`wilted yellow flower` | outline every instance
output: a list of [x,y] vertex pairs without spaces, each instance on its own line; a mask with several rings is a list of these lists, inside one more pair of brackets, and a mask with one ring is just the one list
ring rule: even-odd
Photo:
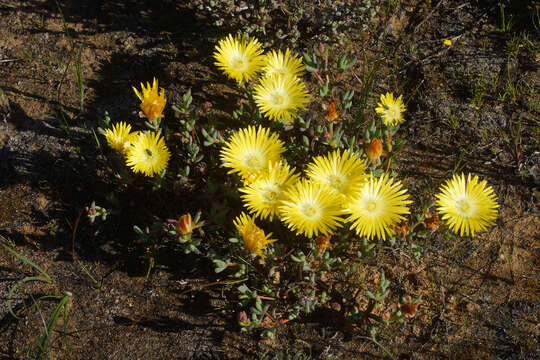
[[444,221],[449,225],[451,230],[457,234],[474,236],[475,232],[486,230],[489,226],[493,225],[498,214],[497,198],[491,186],[487,186],[487,181],[480,181],[477,176],[472,177],[469,173],[466,179],[462,173],[461,175],[454,175],[451,180],[447,180],[445,184],[441,186],[440,193],[436,195],[437,200],[436,205]]
[[245,180],[252,181],[258,177],[263,171],[267,169],[270,163],[278,163],[281,159],[281,155],[285,150],[284,143],[278,137],[276,133],[270,134],[270,130],[260,127],[248,126],[250,127],[241,129],[234,133],[221,150],[220,155],[224,167],[232,168],[228,173],[237,173]]
[[114,125],[113,125],[111,129],[107,129],[104,134],[107,141],[110,147],[119,152],[124,153],[129,145],[130,141],[133,137],[133,133],[131,133],[131,126],[124,122],[120,122]]
[[149,121],[153,121],[159,118],[163,118],[163,112],[166,102],[164,88],[158,94],[158,81],[154,77],[152,87],[147,81],[146,88],[141,82],[142,94],[134,87],[133,88],[134,92],[141,101],[140,108]]
[[267,234],[254,223],[254,219],[248,215],[243,213],[234,220],[234,224],[237,229],[240,233],[242,237],[244,244],[245,249],[250,252],[258,255],[264,258],[265,256],[262,251],[266,249],[268,244],[277,241],[274,239],[269,239],[272,235],[272,233]]
[[385,174],[379,178],[371,177],[358,193],[352,196],[348,200],[348,206],[345,211],[351,214],[346,221],[354,221],[350,229],[355,229],[358,235],[370,238],[376,236],[384,240],[386,236],[394,233],[394,225],[400,220],[406,219],[401,215],[409,214],[409,210],[406,205],[410,203],[408,196],[399,181],[395,182]]
[[286,197],[279,209],[282,220],[292,231],[296,231],[297,235],[301,233],[310,238],[319,234],[326,235],[330,235],[340,226],[343,220],[340,216],[342,213],[340,198],[327,187],[317,183],[302,179],[286,191]]
[[132,144],[127,151],[126,161],[127,165],[131,167],[134,172],[140,172],[150,177],[164,170],[167,166],[170,157],[170,153],[165,144],[163,138],[161,138],[159,134],[152,132],[147,132],[141,133]]
[[239,191],[243,193],[242,198],[246,204],[246,207],[253,213],[263,219],[269,217],[270,221],[273,220],[274,215],[278,214],[278,207],[284,197],[285,190],[297,181],[298,175],[293,173],[295,168],[291,169],[288,164],[282,162],[280,163],[270,163],[268,169],[263,172],[257,179]]
[[362,187],[368,177],[365,171],[367,167],[365,163],[355,154],[346,149],[342,154],[340,150],[336,150],[324,156],[318,156],[314,158],[312,163],[308,164],[308,170],[305,174],[313,181],[328,187],[335,195],[348,196],[354,194]]
[[234,37],[230,34],[228,37],[220,41],[216,47],[216,51],[213,55],[216,60],[215,65],[219,68],[230,78],[234,79],[239,83],[245,80],[246,82],[253,78],[256,74],[260,70],[264,60],[262,53],[261,45],[257,39],[250,39],[239,36]]
[[281,50],[275,51],[270,52],[269,54],[265,55],[263,71],[266,76],[280,75],[283,76],[300,76],[305,68],[305,66],[302,62],[302,59],[296,55],[292,54],[287,48],[284,55]]
[[298,111],[305,108],[309,100],[307,91],[303,83],[297,77],[289,76],[273,76],[260,79],[260,84],[256,85],[254,89],[254,99],[261,113],[273,120],[280,121],[284,121],[288,122],[298,116]]
[[402,114],[405,110],[405,107],[402,101],[402,97],[400,94],[399,98],[395,99],[392,93],[388,93],[380,96],[380,101],[377,105],[379,106],[374,110],[379,114],[381,114],[385,124],[391,126],[398,124],[404,121]]

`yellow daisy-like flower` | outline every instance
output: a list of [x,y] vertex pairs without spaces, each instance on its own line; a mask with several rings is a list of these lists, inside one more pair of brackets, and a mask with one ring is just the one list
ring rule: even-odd
[[410,203],[406,189],[402,189],[402,184],[398,181],[395,182],[385,174],[379,178],[371,177],[358,193],[348,198],[348,205],[345,211],[351,214],[346,221],[354,221],[350,229],[355,229],[358,235],[367,237],[370,239],[375,236],[379,238],[386,239],[386,234],[390,235],[394,233],[392,226],[405,218],[401,215],[409,214],[409,210],[406,205]]
[[240,189],[240,192],[245,193],[242,196],[247,208],[254,214],[262,219],[268,218],[272,221],[275,214],[279,214],[278,207],[281,203],[284,197],[285,190],[298,181],[298,175],[293,173],[295,168],[291,169],[288,164],[282,162],[280,163],[271,163],[266,171],[253,182],[249,184],[245,187]]
[[306,66],[302,63],[302,59],[296,55],[292,54],[287,48],[284,55],[281,50],[273,51],[266,55],[264,60],[265,64],[263,68],[263,71],[266,76],[280,75],[285,76],[301,76]]
[[398,124],[404,121],[403,115],[402,114],[405,110],[405,106],[402,101],[402,94],[396,100],[391,92],[380,96],[380,101],[377,105],[379,106],[374,110],[379,114],[381,114],[385,124],[391,126]]
[[234,37],[230,34],[228,37],[220,41],[216,47],[216,51],[213,55],[216,60],[215,65],[219,68],[230,78],[234,79],[239,83],[245,80],[246,82],[253,78],[256,74],[260,70],[264,60],[262,53],[261,45],[257,39],[249,39],[239,36]]
[[152,87],[147,81],[146,88],[143,83],[141,83],[142,95],[134,86],[133,88],[134,92],[141,101],[140,108],[149,121],[153,121],[159,118],[163,118],[163,111],[166,103],[165,92],[163,88],[158,93],[158,81],[154,77]]
[[271,119],[278,121],[283,120],[287,122],[297,117],[298,111],[305,108],[309,100],[307,91],[303,83],[297,77],[289,76],[274,76],[272,77],[266,77],[261,79],[259,84],[254,88],[254,99],[261,112]]
[[159,134],[152,132],[147,132],[141,133],[138,136],[127,150],[126,163],[133,171],[142,173],[146,176],[150,177],[162,171],[166,168],[170,158],[170,154],[163,140]]
[[272,235],[272,233],[267,234],[254,223],[254,219],[248,215],[243,213],[234,220],[234,224],[237,229],[240,233],[242,237],[244,244],[245,249],[248,251],[264,258],[266,257],[262,251],[266,249],[268,244],[272,243],[276,241],[275,239],[269,239]]
[[297,234],[301,233],[310,238],[319,234],[326,235],[330,235],[340,226],[343,219],[339,216],[343,214],[338,196],[337,198],[330,189],[317,183],[302,179],[286,191],[286,197],[279,209],[282,220],[289,228]]
[[270,135],[270,130],[260,127],[249,126],[234,133],[221,151],[220,156],[224,167],[232,168],[228,173],[238,173],[243,179],[252,181],[257,177],[268,167],[270,163],[281,161],[281,155],[285,150],[284,144],[275,133]]
[[111,129],[107,129],[104,134],[107,141],[110,147],[119,152],[124,153],[129,145],[129,142],[132,137],[133,133],[131,133],[131,126],[124,122],[120,122],[114,125],[113,125]]
[[489,226],[493,225],[498,214],[497,198],[491,186],[487,186],[487,181],[480,181],[477,176],[472,177],[469,173],[466,179],[463,173],[461,176],[455,175],[440,188],[440,193],[436,195],[437,200],[436,205],[438,206],[437,210],[442,214],[442,218],[456,234],[459,232],[460,236],[469,235],[474,236],[475,232],[486,230]]
[[339,149],[325,156],[318,156],[313,159],[313,162],[308,165],[309,170],[306,173],[308,177],[314,181],[326,186],[332,190],[336,195],[347,196],[352,195],[358,191],[366,181],[369,175],[365,173],[367,166],[356,154],[352,153],[348,150],[344,150],[343,155]]

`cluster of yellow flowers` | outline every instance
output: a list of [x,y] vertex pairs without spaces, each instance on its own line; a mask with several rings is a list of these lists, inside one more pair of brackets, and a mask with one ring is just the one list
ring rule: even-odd
[[[308,166],[306,178],[302,178],[280,156],[285,150],[284,144],[276,134],[271,134],[269,129],[250,126],[233,134],[221,152],[223,166],[230,168],[229,173],[238,173],[245,185],[240,189],[245,206],[254,217],[271,220],[277,215],[291,230],[309,237],[321,235],[330,235],[346,221],[352,221],[352,227],[360,236],[385,238],[393,233],[392,226],[410,212],[407,207],[410,202],[407,195],[400,182],[385,176],[377,179],[366,173],[367,166],[357,155],[348,151],[335,150],[324,156],[316,156]],[[254,223],[254,218],[243,213],[235,222],[243,237],[247,249],[258,254],[270,241],[260,234],[258,238],[265,239],[265,244],[257,243],[258,248],[248,244],[245,239],[253,239],[253,232],[262,231]],[[350,215],[345,220],[344,215]],[[247,227],[246,222],[252,225]]]
[[[113,149],[126,156],[126,163],[134,172],[138,172],[150,177],[163,171],[167,166],[170,156],[169,150],[160,134],[152,131],[137,131],[131,132],[131,125],[124,122],[120,122],[105,131],[105,137],[108,143]],[[158,94],[158,81],[154,78],[152,87],[148,82],[146,87],[141,83],[142,95],[134,87],[134,91],[141,101],[141,110],[146,118],[151,121],[155,121],[163,117],[163,111],[166,101],[163,88]]]
[[239,36],[234,37],[231,35],[220,41],[216,48],[214,55],[217,67],[221,69],[228,77],[234,79],[240,84],[255,79],[258,73],[262,71],[262,76],[254,89],[254,99],[261,113],[273,120],[289,122],[298,116],[298,111],[304,109],[308,101],[308,94],[304,84],[299,78],[305,69],[301,59],[296,55],[292,54],[288,48],[284,53],[280,50],[264,54],[260,44],[257,39],[250,39]]
[[[335,150],[323,156],[316,156],[307,167],[306,177],[302,178],[280,157],[286,148],[277,135],[266,128],[249,126],[234,133],[221,151],[221,159],[224,167],[230,168],[229,173],[237,173],[243,180],[242,199],[252,216],[242,213],[234,222],[244,241],[245,249],[264,257],[262,251],[274,240],[255,224],[255,218],[272,220],[276,215],[291,230],[309,237],[321,235],[331,235],[346,222],[351,222],[350,228],[362,237],[383,239],[394,234],[394,228],[409,212],[408,206],[411,202],[406,190],[400,182],[386,175],[377,178],[366,172],[367,166],[359,156],[347,150]],[[487,187],[485,181],[479,182],[477,177],[455,176],[444,185],[436,196],[438,209],[453,231],[468,235],[485,229],[492,224],[497,215],[496,197],[491,187]]]

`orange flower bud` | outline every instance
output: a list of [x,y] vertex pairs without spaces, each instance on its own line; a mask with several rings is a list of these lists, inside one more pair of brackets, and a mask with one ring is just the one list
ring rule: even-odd
[[202,226],[202,224],[198,224],[193,221],[190,214],[186,214],[181,216],[179,220],[177,221],[176,226],[177,231],[182,235],[190,235],[197,228]]
[[373,162],[376,162],[382,154],[383,150],[383,146],[381,140],[377,138],[376,138],[371,141],[371,142],[369,146],[367,147],[366,152],[367,157]]

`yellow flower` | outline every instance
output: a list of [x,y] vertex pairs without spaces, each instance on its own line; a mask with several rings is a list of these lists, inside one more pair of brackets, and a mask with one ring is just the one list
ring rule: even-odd
[[309,170],[306,173],[311,180],[326,186],[336,195],[349,196],[357,192],[365,182],[369,176],[365,172],[367,166],[355,153],[351,154],[350,150],[345,150],[342,155],[341,150],[337,150],[324,156],[318,156],[313,159],[313,162],[308,165]]
[[170,153],[165,144],[163,138],[161,138],[159,134],[152,132],[147,132],[143,133],[140,133],[138,137],[127,150],[127,154],[126,161],[127,165],[131,167],[134,172],[139,172],[150,177],[163,171],[167,166],[170,157]]
[[404,121],[402,114],[405,110],[405,107],[402,101],[402,96],[398,96],[400,97],[395,100],[392,93],[388,93],[380,96],[380,103],[376,104],[379,106],[374,110],[379,114],[381,114],[385,124],[391,126],[398,124]]
[[266,76],[280,75],[285,76],[301,76],[306,66],[302,63],[302,59],[296,55],[292,54],[287,48],[284,55],[281,50],[273,51],[265,56],[265,64],[263,68],[263,71]]
[[399,221],[404,219],[403,214],[409,214],[409,210],[406,205],[410,203],[406,193],[406,189],[402,189],[402,184],[398,181],[395,182],[385,174],[378,179],[371,177],[358,193],[349,197],[346,212],[351,214],[346,221],[354,221],[350,229],[355,229],[358,235],[367,237],[370,239],[375,236],[379,238],[386,239],[386,234],[390,235],[394,233],[393,226]]
[[249,39],[238,36],[234,37],[231,35],[220,41],[213,55],[216,60],[215,65],[219,68],[230,78],[234,79],[239,83],[245,80],[246,82],[253,78],[260,69],[264,60],[262,53],[261,45],[257,39]]
[[449,46],[453,45],[452,44],[452,41],[448,39],[447,39],[443,41],[444,45]]
[[237,229],[240,233],[242,237],[244,244],[245,249],[248,251],[264,258],[265,256],[262,251],[266,249],[268,244],[272,243],[276,241],[275,239],[269,239],[272,235],[272,233],[267,234],[254,223],[254,219],[248,215],[243,213],[234,220],[234,224]]
[[237,173],[245,180],[251,181],[258,177],[268,166],[271,162],[279,162],[281,159],[281,155],[285,150],[284,144],[274,132],[271,136],[269,129],[258,127],[250,126],[234,133],[229,140],[221,150],[220,156],[224,167],[232,168],[228,173]]
[[304,85],[297,77],[287,76],[275,76],[271,77],[266,77],[261,79],[259,84],[254,87],[254,99],[260,111],[271,119],[278,121],[283,120],[287,122],[297,117],[297,112],[301,109],[305,109],[305,106],[308,102],[308,94]]
[[244,193],[242,198],[246,204],[246,207],[254,214],[262,219],[269,217],[270,220],[273,220],[274,215],[278,214],[278,207],[283,199],[285,190],[297,181],[298,175],[293,173],[295,168],[291,169],[288,164],[282,162],[280,163],[270,163],[267,170],[253,182],[244,187],[239,190]]
[[343,219],[339,216],[342,215],[341,204],[338,198],[325,186],[302,179],[286,191],[286,197],[279,209],[283,222],[293,231],[297,234],[301,233],[310,238],[319,234],[326,235],[330,235],[340,226]]
[[442,214],[442,218],[456,234],[459,232],[460,236],[469,235],[474,236],[475,232],[486,230],[488,227],[494,224],[498,213],[497,197],[494,193],[492,187],[487,185],[486,181],[479,181],[477,176],[471,177],[469,173],[467,179],[463,173],[461,176],[455,175],[440,188],[440,193],[436,195],[437,201],[437,210]]
[[125,153],[130,144],[130,141],[133,137],[133,133],[131,133],[131,126],[123,121],[112,126],[112,129],[107,129],[105,132],[105,137],[110,147],[117,151],[121,153]]
[[141,82],[142,94],[134,87],[133,88],[134,92],[141,101],[140,108],[149,121],[153,121],[159,118],[163,118],[163,112],[166,102],[164,88],[158,94],[158,81],[154,77],[152,87],[147,81],[146,88]]

